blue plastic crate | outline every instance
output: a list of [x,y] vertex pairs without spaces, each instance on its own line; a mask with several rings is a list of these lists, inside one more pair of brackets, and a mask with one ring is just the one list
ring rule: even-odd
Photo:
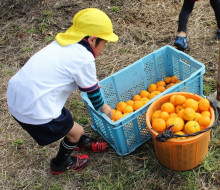
[[182,82],[175,85],[166,90],[165,91],[149,101],[145,106],[115,122],[112,121],[104,114],[95,110],[87,96],[87,94],[82,92],[81,96],[87,107],[92,120],[92,128],[98,132],[116,151],[120,155],[126,155],[132,152],[141,145],[151,138],[151,135],[147,128],[146,123],[145,114],[149,105],[154,101],[165,94],[173,92],[182,91],[203,95],[203,75],[205,72],[205,66],[190,56],[170,46],[165,46],[147,55],[139,60],[99,82],[102,87],[101,90],[104,100],[111,108],[115,108],[118,102],[132,99],[133,95],[138,94],[142,90],[147,88],[149,84],[162,80],[166,77],[176,75]]

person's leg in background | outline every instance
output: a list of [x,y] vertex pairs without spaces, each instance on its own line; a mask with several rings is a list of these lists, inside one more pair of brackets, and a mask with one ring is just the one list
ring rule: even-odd
[[179,15],[178,26],[178,33],[175,39],[174,45],[179,49],[181,50],[185,50],[187,47],[187,26],[190,14],[192,13],[194,6],[195,2],[188,0],[184,0],[184,2],[181,11]]
[[210,3],[215,13],[216,21],[217,21],[217,25],[218,29],[216,31],[216,38],[219,39],[220,39],[220,0],[210,0]]

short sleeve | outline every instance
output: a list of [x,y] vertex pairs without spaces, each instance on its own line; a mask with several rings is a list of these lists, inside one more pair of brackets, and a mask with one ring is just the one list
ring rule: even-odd
[[98,82],[96,73],[95,62],[92,61],[80,66],[77,72],[74,78],[75,78],[75,82],[77,83],[79,89],[84,92],[90,92],[98,88]]

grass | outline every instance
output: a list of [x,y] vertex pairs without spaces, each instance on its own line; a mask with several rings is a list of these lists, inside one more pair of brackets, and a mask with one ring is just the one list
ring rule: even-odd
[[110,10],[114,12],[116,12],[120,11],[120,8],[117,6],[114,6],[110,7]]
[[[0,97],[0,143],[1,147],[0,156],[0,189],[5,190],[128,190],[214,190],[220,189],[220,170],[219,155],[220,133],[219,124],[212,129],[208,153],[202,163],[192,170],[179,172],[168,169],[160,164],[156,157],[152,140],[148,141],[126,156],[119,156],[113,148],[109,147],[106,152],[99,154],[88,152],[74,152],[74,154],[87,153],[91,159],[91,164],[85,169],[73,174],[69,172],[56,176],[50,175],[49,170],[50,159],[55,156],[59,147],[59,141],[44,147],[38,146],[33,140],[13,119],[8,112],[6,100],[6,89],[9,80],[33,53],[45,46],[48,42],[52,41],[58,32],[63,32],[71,23],[72,15],[81,8],[96,6],[106,11],[112,20],[115,32],[119,35],[119,43],[107,43],[105,52],[97,61],[97,73],[100,80],[121,69],[149,53],[167,44],[172,45],[175,35],[179,10],[181,6],[180,1],[173,3],[166,1],[151,0],[147,1],[121,1],[123,5],[118,6],[119,1],[68,1],[64,3],[57,1],[55,6],[53,1],[32,1],[23,1],[19,0],[14,3],[10,0],[5,8],[2,1],[1,33],[0,40],[0,76],[1,80]],[[214,78],[214,71],[218,58],[218,49],[216,40],[209,34],[214,34],[215,26],[213,14],[208,1],[197,2],[193,14],[197,15],[197,21],[193,26],[189,25],[190,49],[189,54],[202,63],[207,63],[207,67],[214,68],[206,70],[203,89],[206,96],[216,91],[216,84]],[[75,121],[84,126],[85,132],[92,137],[101,136],[91,128],[91,119],[85,105],[81,100],[79,92],[75,92],[69,98],[65,106],[69,109]],[[22,10],[17,10],[20,6]],[[203,32],[198,32],[201,28]],[[22,38],[20,34],[24,34]]]
[[216,91],[217,85],[215,80],[210,80],[212,81],[203,81],[203,92],[205,96],[209,96],[207,95],[214,93]]

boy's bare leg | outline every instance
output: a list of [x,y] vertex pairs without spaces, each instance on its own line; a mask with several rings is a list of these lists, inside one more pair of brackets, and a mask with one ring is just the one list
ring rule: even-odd
[[74,124],[71,130],[67,133],[66,137],[68,140],[69,141],[73,143],[77,143],[82,135],[84,134],[84,130],[83,127],[76,122],[74,122]]

